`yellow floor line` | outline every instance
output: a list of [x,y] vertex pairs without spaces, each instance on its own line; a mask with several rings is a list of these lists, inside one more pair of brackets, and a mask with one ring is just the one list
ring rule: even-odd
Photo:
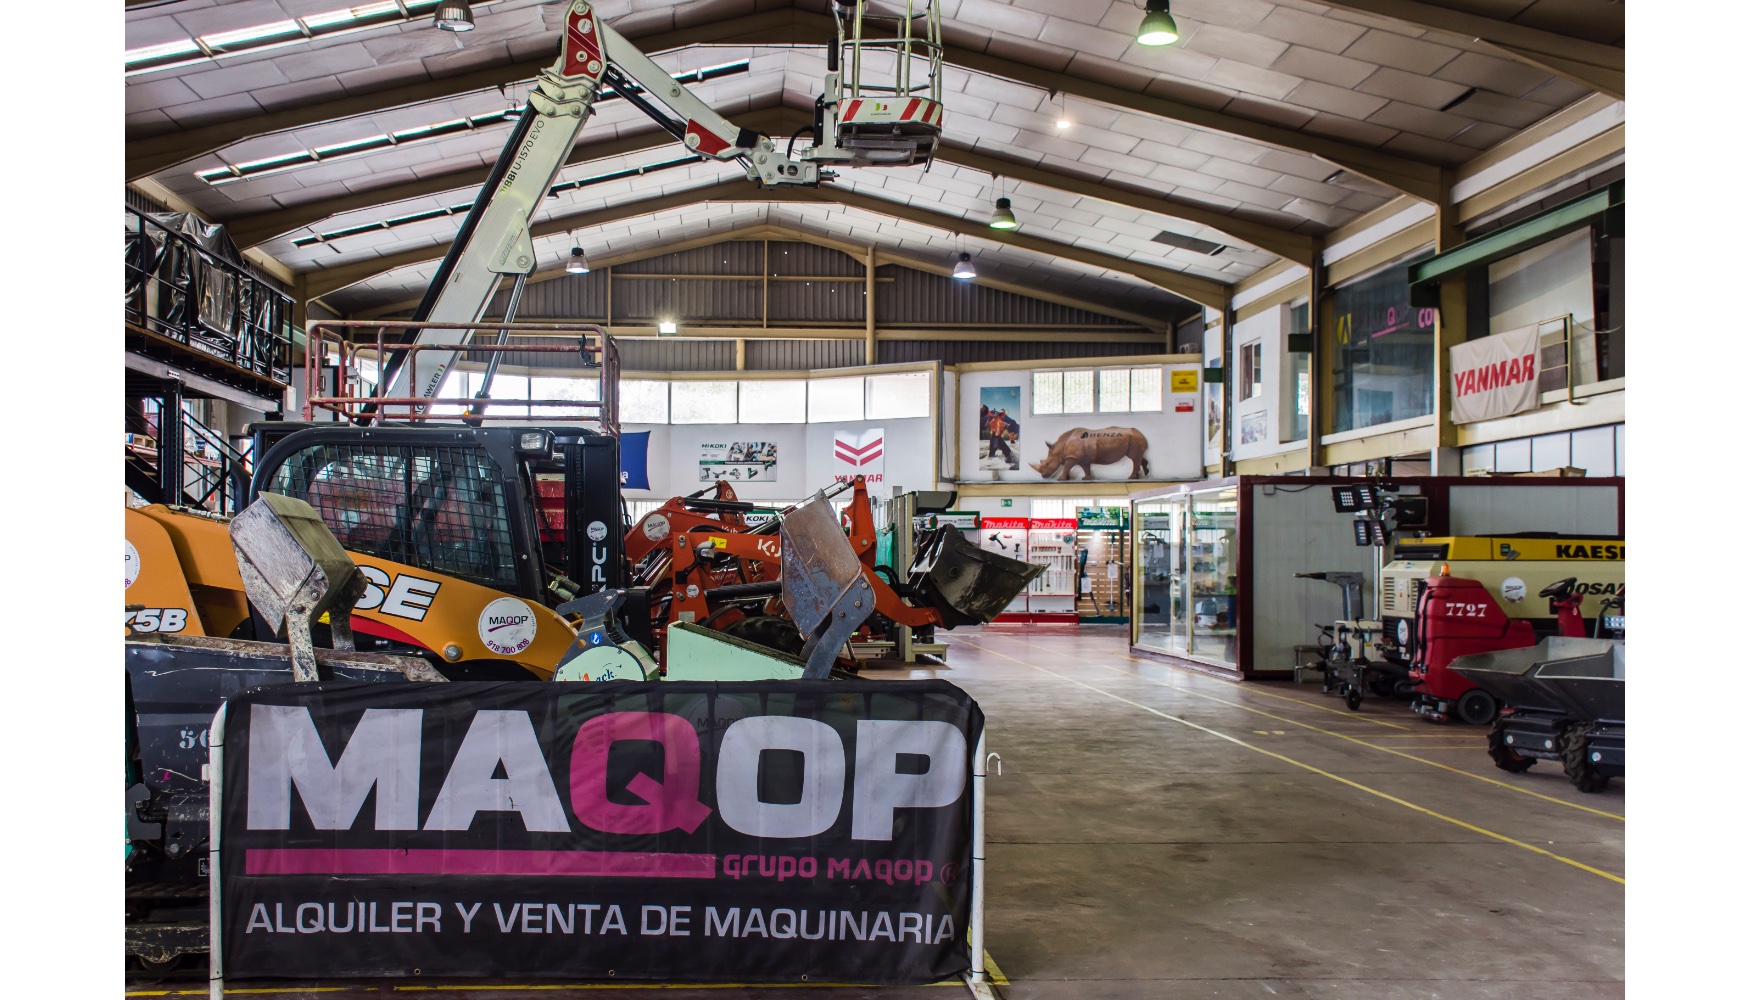
[[[1196,697],[1241,709],[1258,715],[1348,741],[1364,747],[1417,762],[1518,793],[1587,813],[1625,822],[1623,815],[1564,800],[1466,770],[1416,756],[1391,747],[1371,744],[1359,738],[1282,716],[1141,674],[1077,657],[1080,662],[1128,677],[1133,677]],[[985,651],[1029,666],[1033,666],[994,649]],[[1035,648],[1051,651],[1046,647],[1029,642]],[[1267,694],[1267,692],[1248,691],[1249,694]],[[1431,737],[1438,737],[1444,734],[1425,734]],[[1137,660],[1141,664],[1149,661]]]
[[987,950],[984,956],[984,965],[990,981],[1000,986],[1010,986],[1010,982],[997,965]]
[[1251,744],[1237,738],[1189,721],[1045,668],[1028,664],[1031,668],[1150,713],[1329,779],[1390,802],[1481,835],[1545,856],[1619,884],[1626,884],[1624,878],[1533,845],[1446,815],[1278,753]]

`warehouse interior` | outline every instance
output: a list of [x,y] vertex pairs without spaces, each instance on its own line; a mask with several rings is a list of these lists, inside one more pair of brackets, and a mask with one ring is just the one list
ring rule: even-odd
[[[1730,533],[1732,484],[1718,429],[1736,426],[1730,392],[1707,391],[1740,350],[1718,322],[1653,333],[1678,289],[1732,285],[1730,255],[1689,252],[1730,232],[1731,138],[1716,127],[1736,14],[1706,33],[1616,0],[255,0],[128,0],[100,17],[89,162],[32,181],[87,196],[21,199],[17,224],[65,237],[74,260],[113,242],[115,170],[123,180],[123,323],[69,409],[64,378],[24,378],[25,403],[112,443],[123,401],[124,674],[69,753],[90,779],[55,825],[113,852],[115,701],[126,707],[124,873],[92,865],[88,895],[44,871],[43,899],[80,898],[125,945],[78,943],[36,989],[111,996],[733,996],[1568,998],[1697,992],[1735,982],[1731,796],[1720,793],[1734,729],[1701,713],[1726,702],[1727,635],[1698,611],[1731,592]],[[114,557],[115,457],[83,464],[34,439],[28,468],[100,467],[55,502],[91,531],[20,533],[20,601],[59,591],[113,615],[89,568]],[[1654,627],[1654,671],[1626,684],[1626,542],[1637,536],[1637,623]],[[1638,118],[1635,296],[1628,295],[1627,51],[1636,34]],[[1637,378],[1662,395],[1636,412],[1636,479],[1628,479],[1627,313],[1635,306]],[[77,326],[89,285],[40,274],[17,294],[57,302]],[[1627,809],[1626,714],[1637,712],[1637,807]],[[29,337],[27,369],[67,362],[56,339]],[[26,681],[32,698],[66,700],[50,676]]]

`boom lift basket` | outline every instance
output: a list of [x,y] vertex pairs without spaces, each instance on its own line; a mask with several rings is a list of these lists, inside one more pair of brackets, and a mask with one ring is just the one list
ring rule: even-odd
[[829,50],[825,92],[817,103],[815,146],[801,154],[803,159],[846,166],[905,166],[932,161],[941,131],[943,116],[941,85],[942,41],[939,9],[934,0],[832,0],[837,35]]

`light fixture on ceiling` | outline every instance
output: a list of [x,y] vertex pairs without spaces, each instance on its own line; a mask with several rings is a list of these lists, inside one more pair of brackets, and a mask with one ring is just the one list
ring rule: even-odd
[[1070,128],[1073,123],[1067,113],[1067,95],[1058,94],[1059,105],[1057,117],[1055,121],[1055,127],[1060,130],[1064,130]]
[[989,228],[1000,230],[1012,230],[1018,226],[1018,222],[1012,210],[1010,198],[1000,197],[995,200],[995,209],[989,223]]
[[961,252],[953,268],[952,277],[963,281],[970,281],[976,277],[976,272],[972,264],[969,253]]
[[1180,38],[1176,23],[1170,12],[1170,0],[1147,0],[1144,17],[1140,23],[1136,38],[1138,44],[1149,46],[1161,46],[1174,43]]
[[657,324],[659,336],[676,336],[678,331],[678,326],[677,322],[671,319],[660,319]]
[[507,106],[503,114],[507,120],[515,120],[520,117],[524,109],[522,105],[517,102],[506,86],[500,89],[506,100]]
[[434,24],[441,29],[454,32],[463,32],[473,30],[475,26],[474,17],[468,0],[441,0],[434,14]]
[[570,274],[587,274],[591,270],[583,248],[573,245],[566,261],[565,270]]

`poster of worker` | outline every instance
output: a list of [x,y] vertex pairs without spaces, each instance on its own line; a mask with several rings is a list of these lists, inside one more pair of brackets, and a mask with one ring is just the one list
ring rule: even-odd
[[980,388],[979,436],[979,469],[992,471],[1001,470],[1018,470],[1020,466],[1018,456],[1020,427],[1017,418],[1020,412],[1020,387],[1012,386],[988,386]]
[[702,443],[699,462],[699,481],[708,483],[723,479],[732,482],[776,482],[777,445],[772,442],[755,442],[739,441],[730,443]]

